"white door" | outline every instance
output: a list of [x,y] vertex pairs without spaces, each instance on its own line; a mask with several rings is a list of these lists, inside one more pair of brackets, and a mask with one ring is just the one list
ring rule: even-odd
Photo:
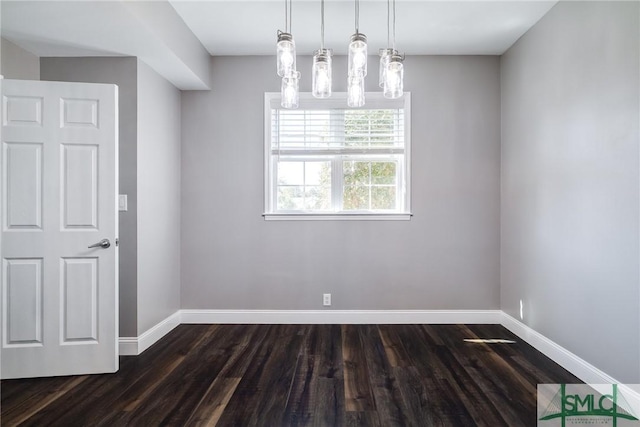
[[[0,80],[2,87],[2,139],[0,184],[2,211],[0,250],[2,260],[1,369],[1,378],[16,378],[114,372],[118,370],[117,339],[118,326],[117,241],[117,87],[113,85],[9,80]],[[110,245],[96,245],[102,239],[107,239]]]

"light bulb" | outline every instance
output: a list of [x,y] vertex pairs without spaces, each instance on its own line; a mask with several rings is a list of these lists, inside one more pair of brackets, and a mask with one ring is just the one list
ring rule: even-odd
[[349,107],[362,107],[365,103],[364,84],[364,80],[363,76],[355,75],[357,76],[350,76],[348,79],[348,84],[347,103]]
[[283,50],[281,58],[282,64],[285,69],[290,69],[293,64],[293,55],[292,55],[290,50]]
[[300,73],[294,70],[291,74],[286,75],[282,78],[281,93],[281,104],[283,108],[294,109],[298,107],[299,101],[299,83]]
[[332,57],[331,59],[332,51],[329,49],[319,49],[315,54],[313,58],[312,81],[312,93],[315,98],[326,98],[331,96],[332,87]]
[[316,86],[317,90],[319,93],[326,92],[329,88],[329,78],[326,69],[319,69],[317,75],[317,81]]
[[293,100],[295,96],[295,88],[290,85],[286,85],[285,90],[285,99],[287,100],[286,102],[290,104],[294,102]]

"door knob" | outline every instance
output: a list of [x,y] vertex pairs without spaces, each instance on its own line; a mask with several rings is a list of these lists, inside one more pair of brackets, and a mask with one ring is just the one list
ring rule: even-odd
[[99,247],[105,249],[109,248],[111,245],[110,241],[109,240],[105,238],[100,241],[89,246],[87,247],[90,248],[97,248]]

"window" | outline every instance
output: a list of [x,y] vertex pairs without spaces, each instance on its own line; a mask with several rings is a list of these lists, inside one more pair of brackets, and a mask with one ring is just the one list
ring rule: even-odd
[[315,99],[309,94],[301,94],[299,108],[294,110],[280,108],[280,93],[266,93],[265,98],[265,219],[410,219],[409,185],[410,169],[410,127],[409,118],[410,95],[406,92],[403,98],[396,100],[384,99],[381,94],[367,94],[367,108],[346,109],[346,93],[337,93],[330,99]]

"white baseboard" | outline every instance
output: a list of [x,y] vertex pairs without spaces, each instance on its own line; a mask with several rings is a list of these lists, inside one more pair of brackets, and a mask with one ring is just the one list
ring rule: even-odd
[[458,323],[481,324],[500,324],[502,311],[498,310],[319,310],[315,311],[293,310],[180,310],[137,337],[119,337],[119,355],[138,355],[148,348],[181,323],[186,324],[451,324]]
[[311,310],[307,311],[303,310],[195,310],[183,309],[181,313],[182,323],[189,324],[329,324],[453,324],[458,323],[481,324],[500,324],[502,311],[498,310]]
[[599,384],[618,383],[615,379],[556,343],[528,326],[509,315],[503,312],[501,324],[529,344],[586,383]]
[[118,342],[119,346],[119,355],[122,356],[138,355],[138,337],[120,337]]
[[139,355],[152,345],[158,341],[181,323],[181,312],[179,310],[152,327],[138,337],[119,337],[119,355]]
[[640,408],[640,391],[622,383],[609,375],[538,332],[516,319],[506,313],[502,312],[502,325],[536,349],[574,375],[584,382],[590,384],[619,384],[619,390],[629,402],[633,408]]

